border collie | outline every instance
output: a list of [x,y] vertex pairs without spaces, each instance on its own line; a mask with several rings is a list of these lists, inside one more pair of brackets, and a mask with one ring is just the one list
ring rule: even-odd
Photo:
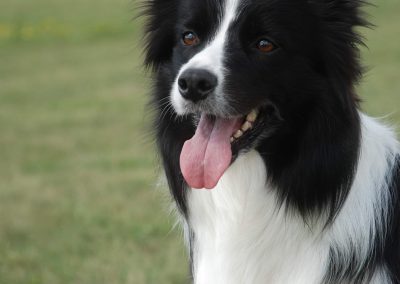
[[355,87],[362,75],[358,46],[363,43],[356,28],[368,25],[361,10],[364,0],[145,0],[146,28],[146,63],[154,73],[153,104],[156,110],[155,126],[158,145],[169,187],[179,213],[189,251],[193,282],[197,284],[272,283],[294,284],[333,283],[400,283],[400,148],[393,130],[361,112]]

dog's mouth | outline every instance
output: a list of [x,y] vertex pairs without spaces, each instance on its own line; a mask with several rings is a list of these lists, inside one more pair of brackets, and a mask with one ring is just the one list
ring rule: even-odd
[[228,118],[221,118],[202,113],[194,136],[184,144],[180,158],[180,165],[183,176],[190,187],[197,189],[205,188],[210,189],[215,187],[224,173],[229,167],[236,157],[240,150],[250,146],[261,133],[260,126],[263,120],[263,112],[256,108],[246,115],[238,117]]

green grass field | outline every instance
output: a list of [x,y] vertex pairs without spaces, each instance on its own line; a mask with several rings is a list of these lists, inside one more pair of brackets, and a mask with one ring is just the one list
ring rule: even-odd
[[[0,255],[0,283],[8,284],[21,283],[163,283],[187,283],[187,267],[179,230],[172,230],[173,220],[167,212],[168,203],[162,193],[156,189],[157,165],[153,142],[148,133],[150,115],[145,107],[149,81],[141,68],[140,45],[140,21],[130,21],[136,12],[134,3],[129,0],[1,0],[0,5]],[[363,50],[364,59],[370,70],[358,89],[365,102],[362,107],[375,117],[390,114],[386,119],[394,124],[400,124],[400,38],[400,2],[396,0],[376,0],[377,7],[368,7],[372,22],[378,26],[375,30],[363,30],[370,48]]]

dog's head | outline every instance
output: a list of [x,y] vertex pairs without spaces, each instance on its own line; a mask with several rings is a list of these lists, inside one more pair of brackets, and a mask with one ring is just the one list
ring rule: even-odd
[[347,117],[353,111],[356,99],[352,87],[361,74],[356,45],[361,41],[354,30],[355,26],[365,24],[359,12],[360,0],[149,0],[147,14],[151,15],[147,28],[146,63],[154,68],[163,87],[161,100],[168,100],[177,116],[190,117],[196,126],[196,135],[183,146],[180,162],[182,172],[190,186],[212,188],[237,154],[242,150],[269,143],[271,147],[280,143],[290,144],[287,139],[300,139],[300,133],[316,130],[317,124],[310,128],[312,120],[322,119],[326,115]]

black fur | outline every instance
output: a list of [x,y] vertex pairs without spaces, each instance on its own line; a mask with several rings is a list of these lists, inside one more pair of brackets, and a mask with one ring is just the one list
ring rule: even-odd
[[380,262],[386,265],[388,269],[391,273],[391,277],[394,283],[400,283],[400,218],[400,156],[398,156],[396,160],[396,165],[395,165],[391,184],[389,190],[391,191],[392,201],[391,207],[392,206],[388,224],[388,231],[385,240],[385,246],[381,257]]
[[[359,155],[360,139],[360,119],[358,113],[358,100],[354,88],[362,74],[358,46],[363,43],[355,28],[368,25],[360,9],[364,2],[360,0],[242,0],[243,8],[235,26],[229,30],[229,41],[226,45],[226,93],[231,95],[230,103],[235,112],[244,114],[258,105],[272,106],[275,119],[267,119],[258,126],[260,133],[268,133],[264,139],[255,139],[247,148],[255,145],[265,162],[270,180],[278,191],[282,204],[287,204],[289,210],[306,217],[328,211],[329,217],[327,227],[332,222],[346,199],[353,181]],[[168,100],[173,82],[181,66],[197,53],[214,34],[222,15],[224,1],[214,0],[147,0],[145,6],[145,13],[148,17],[146,29],[146,65],[152,68],[155,75],[152,103],[156,109],[155,126],[158,144],[171,192],[182,214],[187,217],[188,210],[186,199],[187,186],[180,171],[179,158],[184,142],[194,135],[193,116],[177,117]],[[385,238],[386,247],[379,247],[382,241],[378,240],[370,261],[364,265],[365,269],[360,273],[340,262],[340,258],[333,257],[336,248],[332,248],[331,265],[326,277],[326,282],[351,281],[355,284],[367,279],[377,265],[385,265],[392,272],[393,283],[400,283],[400,247],[397,240],[400,235],[400,203],[399,198],[400,175],[397,167],[390,190],[393,196],[393,211],[388,225],[389,231],[387,235],[382,234],[377,238]],[[266,34],[280,47],[270,56],[261,56],[251,48],[253,41]],[[184,48],[180,42],[180,35],[186,29],[194,29],[203,40],[199,46],[192,49]]]

